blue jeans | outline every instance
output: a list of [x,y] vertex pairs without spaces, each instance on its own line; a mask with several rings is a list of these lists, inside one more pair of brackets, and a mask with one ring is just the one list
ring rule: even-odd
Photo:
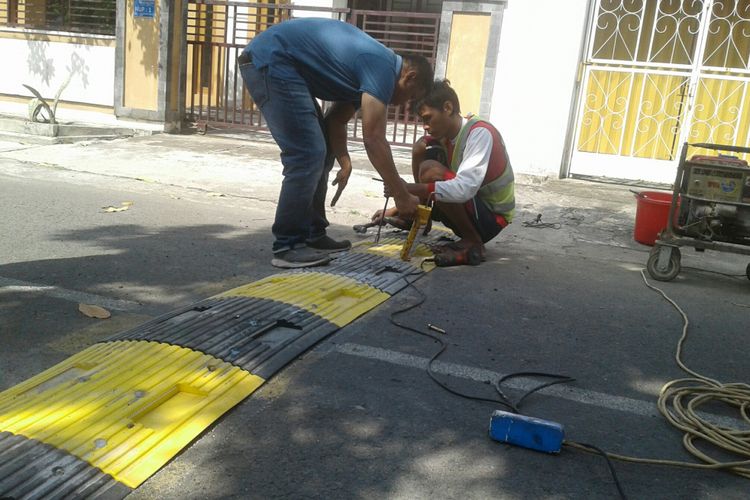
[[275,238],[273,249],[275,253],[302,246],[308,241],[323,237],[329,224],[325,215],[325,204],[328,176],[333,166],[334,158],[329,152],[321,110],[302,77],[280,79],[268,75],[267,68],[257,69],[251,61],[239,67],[243,79],[255,103],[260,109],[270,131],[281,150],[281,159],[283,167],[283,180],[272,231]]

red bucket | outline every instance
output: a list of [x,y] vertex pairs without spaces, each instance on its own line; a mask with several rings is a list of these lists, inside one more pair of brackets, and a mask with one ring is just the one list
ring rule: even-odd
[[637,207],[634,230],[634,240],[640,243],[653,246],[660,232],[666,228],[669,217],[669,212],[673,195],[669,193],[650,191],[645,191],[636,194],[637,203]]

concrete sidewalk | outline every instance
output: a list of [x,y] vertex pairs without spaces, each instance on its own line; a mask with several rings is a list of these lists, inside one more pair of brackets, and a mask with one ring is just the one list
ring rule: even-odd
[[[23,170],[24,165],[47,169],[45,176],[64,178],[69,174],[98,185],[117,182],[138,184],[143,189],[151,191],[165,187],[188,190],[180,196],[192,196],[197,200],[211,200],[237,206],[249,203],[263,208],[270,215],[274,211],[282,178],[278,148],[269,134],[248,131],[226,130],[203,135],[193,134],[179,135],[161,134],[106,140],[97,139],[69,144],[34,145],[0,141],[0,158],[15,162],[14,168]],[[574,255],[592,254],[604,259],[614,258],[622,250],[644,254],[637,259],[645,265],[650,248],[632,240],[637,203],[633,191],[659,189],[571,179],[554,179],[516,174],[516,215],[513,223],[487,246],[492,260],[493,250],[517,243],[532,247],[539,245],[550,251]],[[334,236],[357,239],[357,235],[345,228],[369,221],[371,215],[383,206],[382,184],[372,179],[379,176],[369,162],[362,144],[349,143],[354,169],[348,185],[336,207],[327,207]],[[737,265],[744,269],[743,258],[727,254],[715,259],[715,254],[696,255],[696,263],[721,272],[737,272]],[[393,148],[394,159],[401,176],[411,181],[410,151],[406,148]],[[535,229],[523,226],[540,215],[542,223],[553,223],[554,228]],[[328,201],[336,189],[329,186]]]
[[[229,130],[203,134],[180,135],[161,134],[114,139],[82,141],[72,144],[34,145],[0,141],[0,157],[15,162],[16,170],[27,164],[45,168],[47,177],[86,176],[92,184],[120,182],[140,184],[141,189],[158,190],[162,186],[185,190],[197,199],[220,200],[223,205],[253,203],[266,207],[267,214],[274,212],[282,177],[278,149],[269,134],[246,131]],[[613,248],[645,253],[641,260],[645,264],[650,247],[634,242],[632,238],[636,209],[636,199],[632,192],[654,189],[617,184],[569,179],[563,180],[516,174],[516,215],[513,223],[488,245],[489,250],[522,241],[527,245],[541,245],[554,252],[581,254],[581,243],[604,259]],[[378,175],[369,162],[361,143],[349,143],[354,169],[348,185],[336,207],[327,207],[332,231],[369,221],[371,215],[383,206],[382,184],[371,179]],[[393,148],[394,159],[401,176],[411,181],[410,151],[406,148]],[[543,223],[553,223],[556,228],[532,229],[522,226],[540,216]],[[356,238],[347,228],[337,237]],[[720,258],[716,264],[720,269],[729,270]],[[334,195],[335,188],[329,186],[328,200]]]
[[[30,102],[0,100],[0,141],[8,141],[26,144],[46,145],[77,142],[95,139],[111,140],[117,138],[160,133],[164,130],[164,125],[140,121],[120,119],[111,114],[60,107],[56,112],[55,124],[29,121]],[[49,119],[45,111],[44,117]]]
[[[50,170],[50,175],[62,175],[66,171],[86,174],[98,179],[128,179],[154,185],[163,185],[187,188],[203,195],[269,203],[275,203],[282,178],[277,146],[266,133],[235,133],[196,135],[160,135],[126,138],[106,141],[96,140],[45,146],[0,142],[1,157],[25,164],[43,165]],[[640,248],[628,236],[632,231],[636,202],[628,187],[617,185],[571,180],[542,179],[537,177],[517,175],[517,212],[515,222],[507,232],[514,234],[521,222],[533,219],[541,212],[543,222],[559,222],[571,230],[552,239],[561,249],[577,241],[590,241],[604,244]],[[348,226],[366,221],[373,212],[383,206],[382,185],[370,179],[378,174],[371,166],[361,145],[354,143],[350,145],[354,166],[353,175],[337,206],[329,209],[331,221]],[[398,170],[407,180],[411,178],[410,155],[408,149],[393,149]],[[330,188],[329,199],[336,189]],[[555,231],[542,231],[550,236]]]

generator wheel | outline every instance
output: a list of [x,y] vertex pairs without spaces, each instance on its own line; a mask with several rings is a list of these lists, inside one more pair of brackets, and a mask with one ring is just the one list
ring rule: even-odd
[[656,244],[650,252],[647,264],[647,271],[652,278],[659,281],[671,281],[678,275],[681,269],[681,251],[677,248],[671,248],[669,260],[666,270],[661,270],[657,268],[660,253],[662,246]]

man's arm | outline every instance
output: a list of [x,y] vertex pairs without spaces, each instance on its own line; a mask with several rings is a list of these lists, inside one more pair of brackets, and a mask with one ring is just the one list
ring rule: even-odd
[[389,145],[385,138],[386,130],[386,105],[371,95],[363,92],[361,104],[364,144],[370,161],[383,180],[387,191],[393,196],[400,215],[406,218],[412,218],[415,214],[419,199],[408,192],[406,185],[397,172]]
[[473,198],[479,190],[486,175],[491,155],[493,142],[491,133],[486,128],[477,128],[469,133],[463,154],[463,158],[457,170],[456,177],[450,180],[435,182],[435,201],[442,201],[452,203],[463,203]]
[[325,119],[326,132],[328,137],[329,145],[331,152],[335,157],[340,166],[340,169],[331,185],[338,185],[337,191],[331,201],[331,206],[334,206],[347,184],[352,170],[351,159],[348,152],[347,141],[347,124],[353,116],[355,112],[354,106],[349,103],[336,102],[327,113]]
[[412,170],[415,183],[420,183],[420,178],[419,173],[421,164],[426,158],[427,149],[427,145],[424,137],[419,138],[413,146],[412,151]]

